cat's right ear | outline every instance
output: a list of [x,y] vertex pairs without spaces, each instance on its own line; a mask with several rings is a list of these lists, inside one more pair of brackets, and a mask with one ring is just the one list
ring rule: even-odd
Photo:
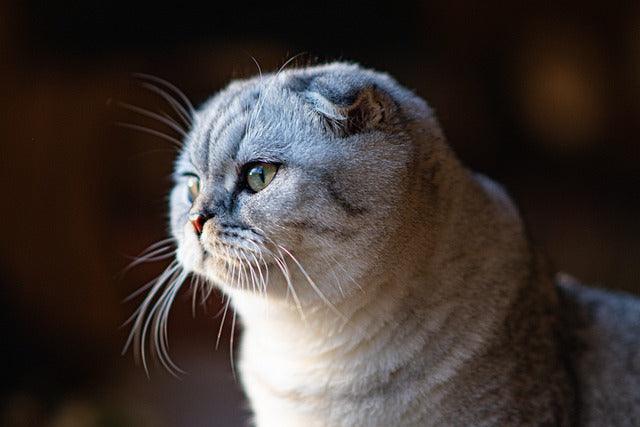
[[394,123],[393,117],[398,113],[398,106],[389,95],[374,85],[370,85],[345,95],[334,101],[316,91],[308,91],[304,94],[306,99],[313,105],[314,109],[326,119],[330,128],[343,136],[348,136],[372,130],[384,128]]

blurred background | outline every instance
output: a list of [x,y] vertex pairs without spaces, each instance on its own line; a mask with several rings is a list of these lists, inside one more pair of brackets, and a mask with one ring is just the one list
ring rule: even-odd
[[149,379],[130,353],[120,355],[128,331],[120,327],[140,301],[122,302],[127,295],[162,271],[166,263],[150,263],[121,274],[131,258],[166,235],[166,197],[174,152],[170,144],[154,136],[115,126],[117,122],[135,123],[171,134],[171,130],[117,105],[124,102],[155,111],[170,111],[166,103],[132,76],[137,72],[154,74],[179,86],[197,106],[232,79],[256,73],[253,55],[265,70],[275,70],[293,55],[303,53],[298,64],[347,59],[389,72],[432,104],[454,149],[469,166],[502,182],[517,201],[535,239],[545,250],[556,267],[596,285],[640,294],[640,6],[639,2],[559,1],[547,6],[536,2],[397,1],[380,3],[326,2],[251,5],[234,2],[165,5],[158,2],[45,1],[0,1],[0,181],[2,189],[0,211],[0,316],[2,328],[0,426],[242,426],[248,418],[241,392],[231,373],[227,324],[220,349],[214,350],[220,303],[217,294],[193,316],[187,292],[175,302],[170,321],[171,355],[189,373],[178,380],[152,365]]

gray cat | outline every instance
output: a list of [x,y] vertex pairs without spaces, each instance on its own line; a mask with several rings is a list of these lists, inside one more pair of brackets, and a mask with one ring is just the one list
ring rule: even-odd
[[[134,336],[142,352],[148,326],[156,325],[152,337],[164,355],[166,344],[165,316],[182,280],[191,273],[224,292],[244,326],[239,369],[258,426],[513,426],[556,425],[623,426],[640,425],[640,301],[631,296],[587,288],[564,276],[554,279],[530,244],[518,212],[501,186],[463,167],[448,146],[428,104],[387,75],[342,62],[326,65],[290,70],[233,83],[195,112],[193,125],[175,166],[175,186],[171,193],[171,230],[178,246],[176,261],[151,291],[139,311]],[[160,357],[172,369],[169,358]]]

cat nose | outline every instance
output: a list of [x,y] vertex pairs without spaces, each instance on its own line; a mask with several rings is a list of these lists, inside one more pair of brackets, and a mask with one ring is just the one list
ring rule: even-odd
[[197,234],[200,235],[202,232],[204,225],[209,218],[202,213],[200,212],[193,212],[195,213],[190,213],[188,218]]

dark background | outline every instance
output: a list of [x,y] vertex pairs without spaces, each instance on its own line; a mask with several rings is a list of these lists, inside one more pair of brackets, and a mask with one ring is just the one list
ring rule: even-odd
[[37,2],[16,0],[0,2],[0,201],[0,317],[2,328],[0,426],[239,426],[246,418],[241,394],[231,375],[228,345],[214,351],[219,299],[217,295],[192,318],[188,292],[176,301],[171,320],[172,356],[190,373],[178,381],[159,368],[152,368],[149,380],[130,354],[120,355],[127,331],[119,327],[140,301],[121,303],[127,295],[163,270],[164,262],[141,266],[122,276],[122,269],[149,244],[166,237],[166,199],[174,150],[163,140],[114,125],[121,120],[171,132],[159,124],[116,106],[119,100],[153,110],[169,110],[160,98],[143,89],[131,73],[142,72],[165,78],[179,86],[197,106],[232,78],[255,74],[254,56],[265,71],[276,69],[292,56],[303,52],[298,65],[345,58],[388,72],[431,102],[454,148],[468,165],[504,183],[519,205],[536,241],[543,247],[556,267],[594,285],[640,293],[640,190],[640,3],[631,2],[560,1],[550,5],[533,2],[397,1],[375,4],[301,2],[285,5],[233,2],[198,4],[108,1]]

